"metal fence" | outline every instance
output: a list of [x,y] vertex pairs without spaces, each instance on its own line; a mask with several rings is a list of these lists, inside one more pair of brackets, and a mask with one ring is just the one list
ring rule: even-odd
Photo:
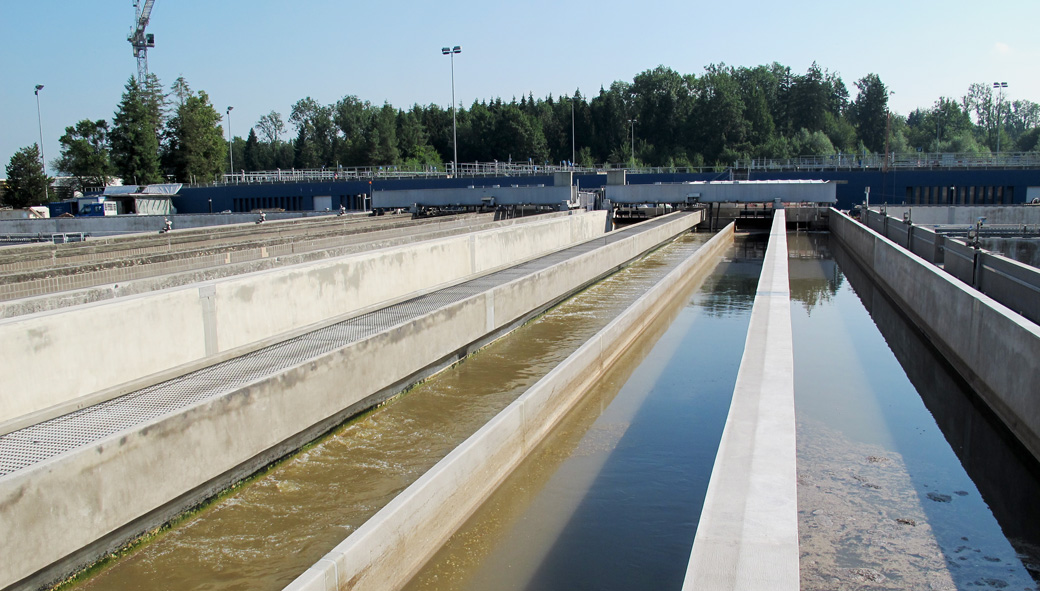
[[312,169],[281,169],[224,174],[219,181],[211,183],[191,182],[188,186],[208,186],[305,182],[365,181],[377,180],[421,178],[466,178],[551,175],[558,172],[572,172],[576,174],[604,174],[610,171],[622,170],[634,174],[693,173],[714,173],[727,180],[731,177],[731,170],[727,167],[630,167],[623,164],[605,164],[589,167],[560,164],[535,164],[528,162],[487,162],[459,163],[458,174],[452,175],[452,162],[439,166],[409,167],[404,165],[359,167],[343,167]]
[[1006,152],[982,154],[960,153],[926,153],[916,152],[899,154],[840,154],[816,156],[804,156],[786,159],[760,159],[740,160],[735,163],[736,170],[763,171],[806,171],[888,169],[936,169],[981,168],[1013,169],[1022,168],[1040,168],[1040,152]]

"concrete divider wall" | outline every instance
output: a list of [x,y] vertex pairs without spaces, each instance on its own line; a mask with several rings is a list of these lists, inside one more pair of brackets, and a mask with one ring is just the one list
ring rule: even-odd
[[976,250],[961,240],[951,238],[945,242],[943,265],[945,271],[966,284],[970,286],[974,284],[974,275]]
[[291,591],[385,590],[401,588],[450,537],[567,412],[607,366],[620,356],[670,299],[707,274],[733,239],[732,223],[551,372],[414,483],[289,586]]
[[[1035,394],[1040,375],[1040,327],[1010,309],[847,217],[835,211],[830,216],[831,231],[872,277],[980,395],[1035,457],[1040,458],[1040,400]],[[955,241],[947,241],[947,253]]]
[[889,214],[901,220],[904,213],[909,212],[912,220],[915,224],[937,225],[958,224],[973,225],[979,217],[987,217],[987,224],[1040,224],[1040,207],[1034,205],[1023,204],[1015,205],[886,205]]
[[[0,589],[20,581],[27,587],[48,582],[90,562],[302,444],[346,418],[385,399],[422,374],[454,361],[470,347],[506,330],[529,315],[586,283],[584,274],[596,269],[600,275],[613,270],[619,257],[629,260],[643,252],[647,233],[660,242],[693,226],[697,216],[678,216],[669,223],[560,263],[560,278],[570,272],[574,279],[557,293],[508,286],[460,301],[318,358],[303,362],[289,370],[257,381],[225,395],[199,403],[0,478],[0,531],[18,533],[0,537]],[[516,279],[513,285],[543,281],[543,274]],[[537,298],[514,304],[505,300],[533,295]],[[510,317],[506,310],[524,310],[519,316]]]
[[1040,270],[1030,266],[997,254],[981,250],[976,263],[976,288],[1034,323],[1040,323]]
[[887,215],[884,221],[882,235],[933,264],[942,263],[945,270],[962,281],[988,295],[997,301],[1034,322],[1040,322],[1040,270],[992,252],[974,249],[961,240],[938,235],[931,229],[912,225]]
[[943,261],[945,240],[944,236],[938,234],[932,229],[916,225],[911,227],[911,242],[910,249],[917,255],[934,264],[938,264]]
[[43,313],[0,320],[0,356],[12,370],[0,374],[0,425],[50,408],[73,410],[77,401],[102,390],[115,388],[112,395],[121,394],[120,385],[245,347],[377,304],[483,273],[604,234],[606,212],[600,211],[451,237],[284,268]]
[[797,591],[799,587],[799,554],[793,358],[788,260],[784,210],[778,210],[774,215],[771,233],[750,319],[744,352],[735,385],[734,393],[697,528],[683,589],[722,591],[734,590]]
[[[0,307],[0,319],[111,299],[274,268],[334,258],[372,250],[446,237],[466,231],[473,232],[530,222],[531,218],[517,218],[494,221],[493,214],[477,215],[461,218],[450,218],[418,224],[391,223],[384,226],[354,228],[352,232],[345,232],[312,239],[299,236],[260,238],[247,245],[239,243],[225,245],[223,239],[218,240],[214,248],[198,248],[187,251],[165,251],[158,255],[142,255],[143,263],[127,267],[125,260],[113,259],[106,262],[111,267],[65,275],[18,282],[0,286]],[[565,212],[539,214],[546,219],[569,214]],[[46,271],[35,271],[35,275],[47,275]]]

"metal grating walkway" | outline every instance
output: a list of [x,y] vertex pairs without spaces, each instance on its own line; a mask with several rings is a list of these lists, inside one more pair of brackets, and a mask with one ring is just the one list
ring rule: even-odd
[[322,328],[314,331],[116,398],[16,431],[0,436],[0,477],[4,476],[129,428],[245,385],[366,338],[427,313],[598,248],[665,223],[661,217],[638,226],[609,233],[602,238],[562,250],[531,261]]

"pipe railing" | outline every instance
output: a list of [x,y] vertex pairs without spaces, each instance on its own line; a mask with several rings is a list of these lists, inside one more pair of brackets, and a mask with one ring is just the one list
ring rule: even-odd
[[932,153],[914,152],[887,155],[881,154],[842,154],[807,156],[785,159],[760,159],[740,160],[735,163],[736,170],[764,171],[835,170],[890,169],[1011,168],[1040,168],[1040,152],[1007,152],[980,154],[966,153]]

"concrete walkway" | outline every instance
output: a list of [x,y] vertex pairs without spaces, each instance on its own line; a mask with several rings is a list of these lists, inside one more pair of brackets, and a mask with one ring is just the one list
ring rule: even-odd
[[752,313],[747,339],[730,409],[699,522],[683,590],[722,590],[798,591],[799,571],[793,359],[785,212],[779,209],[774,215],[768,247]]

